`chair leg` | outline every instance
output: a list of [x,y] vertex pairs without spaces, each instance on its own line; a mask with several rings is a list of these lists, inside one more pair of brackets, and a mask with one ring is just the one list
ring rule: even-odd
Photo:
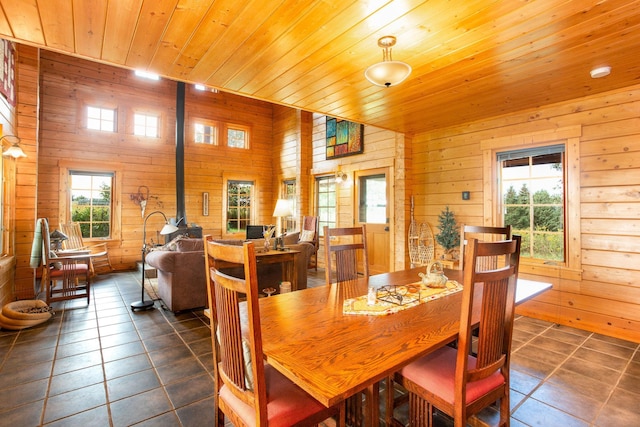
[[409,426],[421,426],[430,427],[432,426],[433,406],[423,399],[413,393],[409,393]]

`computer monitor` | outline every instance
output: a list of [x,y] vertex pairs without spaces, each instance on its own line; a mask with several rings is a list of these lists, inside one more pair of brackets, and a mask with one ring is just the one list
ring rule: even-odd
[[252,239],[260,239],[264,237],[263,232],[265,227],[262,225],[247,225],[246,230],[246,238],[247,240]]

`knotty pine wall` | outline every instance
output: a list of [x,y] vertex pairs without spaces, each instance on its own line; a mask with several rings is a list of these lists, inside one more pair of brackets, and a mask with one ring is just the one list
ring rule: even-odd
[[5,201],[6,205],[5,214],[10,215],[4,224],[8,226],[9,238],[14,246],[15,262],[15,271],[11,270],[14,288],[2,287],[0,298],[3,303],[19,299],[32,298],[34,286],[34,271],[29,266],[29,260],[33,239],[36,215],[38,154],[37,141],[38,137],[39,71],[40,66],[38,49],[32,47],[16,44],[16,76],[17,98],[13,130],[21,139],[21,146],[27,156],[15,162],[15,173],[13,184],[5,182]]
[[[159,209],[169,217],[176,217],[175,170],[175,133],[176,83],[165,80],[155,82],[138,79],[129,71],[49,52],[41,51],[40,56],[40,109],[32,108],[33,112],[39,111],[40,138],[37,155],[30,156],[32,176],[34,190],[37,179],[37,209],[17,212],[18,220],[24,222],[17,256],[25,277],[31,272],[29,280],[16,281],[16,290],[23,299],[32,294],[32,271],[28,267],[35,217],[49,217],[51,230],[65,220],[66,202],[59,197],[65,186],[61,179],[66,168],[113,169],[118,175],[114,191],[117,202],[115,216],[119,217],[122,226],[108,243],[112,262],[117,269],[131,269],[140,258],[143,219],[140,208],[129,197],[143,186],[148,187],[150,196],[145,215]],[[225,179],[251,179],[256,181],[256,223],[271,222],[274,200],[272,180],[273,175],[272,104],[228,94],[196,91],[188,84],[186,93],[185,160],[186,213],[188,223],[202,226],[205,233],[223,237],[222,192]],[[196,118],[249,126],[250,149],[246,150],[217,146],[196,145],[193,141],[193,128],[190,122]],[[86,130],[84,116],[87,104],[117,109],[117,133],[112,133]],[[159,113],[161,120],[161,138],[142,138],[134,136],[131,123],[134,111]],[[148,221],[147,232],[148,241],[161,227],[161,216],[156,215]],[[209,191],[209,216],[204,216],[202,210],[202,194]],[[37,85],[37,69],[30,81]],[[37,114],[24,114],[35,122]],[[31,92],[35,101],[38,86]]]
[[[274,171],[274,197],[279,198],[282,194],[282,181],[287,180],[295,180],[297,184],[296,204],[297,202],[296,222],[297,230],[300,230],[302,216],[314,215],[310,201],[313,181],[309,174],[311,162],[312,141],[311,128],[311,113],[274,104],[273,125],[273,151],[275,155],[273,159]],[[267,223],[274,223],[275,217]]]
[[[354,182],[355,172],[381,168],[388,168],[391,178],[390,200],[388,201],[390,208],[390,241],[395,242],[391,251],[390,270],[393,271],[405,268],[408,264],[408,257],[406,239],[409,223],[409,181],[411,177],[406,172],[406,166],[411,163],[410,139],[403,134],[371,126],[365,126],[364,145],[364,153],[327,160],[326,155],[326,116],[313,113],[313,162],[311,172],[314,178],[319,176],[334,175],[339,169],[347,174],[348,182],[337,186],[337,227],[349,227],[354,225],[356,210],[356,199]],[[321,240],[318,261],[324,267],[324,245]]]
[[[640,85],[626,89],[593,96],[511,115],[416,135],[413,141],[413,193],[416,197],[416,220],[429,222],[435,229],[439,212],[448,204],[460,223],[483,224],[491,214],[491,185],[483,176],[487,161],[491,164],[493,159],[483,159],[483,148],[512,139],[516,145],[525,145],[537,140],[543,141],[551,135],[567,132],[578,136],[568,138],[575,143],[579,157],[569,160],[579,168],[568,171],[569,179],[577,181],[576,191],[567,193],[568,214],[575,224],[568,238],[581,243],[572,254],[572,262],[580,268],[570,269],[522,262],[520,275],[552,282],[554,289],[519,308],[521,313],[575,327],[640,342],[640,198]],[[471,191],[471,200],[461,200],[461,191]]]

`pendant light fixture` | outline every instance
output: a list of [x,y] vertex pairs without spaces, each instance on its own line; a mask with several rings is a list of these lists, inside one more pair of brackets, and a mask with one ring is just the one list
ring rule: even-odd
[[372,65],[365,70],[365,77],[372,83],[376,85],[389,87],[398,85],[406,79],[410,74],[412,70],[411,66],[403,62],[392,60],[391,49],[396,43],[396,36],[383,36],[378,41],[378,46],[383,49],[383,61]]

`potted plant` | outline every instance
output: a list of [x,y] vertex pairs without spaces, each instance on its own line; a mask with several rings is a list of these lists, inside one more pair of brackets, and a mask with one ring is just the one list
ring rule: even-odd
[[436,236],[437,243],[443,247],[445,251],[443,259],[452,259],[452,252],[459,247],[460,241],[460,231],[453,212],[452,212],[447,205],[445,209],[438,215],[438,226],[439,232]]

